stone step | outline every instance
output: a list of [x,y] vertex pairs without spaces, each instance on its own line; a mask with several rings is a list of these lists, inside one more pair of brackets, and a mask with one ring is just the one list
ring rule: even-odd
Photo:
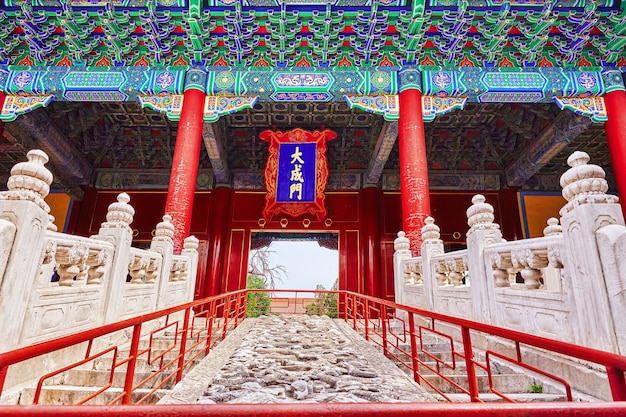
[[[82,387],[59,385],[43,386],[39,400],[39,405],[69,405],[77,403],[98,390],[98,388],[92,387]],[[84,404],[91,405],[104,405],[108,403],[124,391],[120,388],[110,388]],[[22,391],[18,405],[32,405],[35,392],[35,388],[27,388]],[[141,404],[154,404],[170,391],[165,390],[158,390],[150,397]],[[149,389],[138,389],[132,394],[131,401],[134,403],[149,392]]]
[[[519,403],[540,402],[562,402],[566,401],[566,396],[562,394],[525,393],[511,393],[505,395],[514,401]],[[480,393],[479,397],[481,401],[490,403],[495,402],[508,402],[501,397],[492,393]],[[450,393],[445,395],[453,402],[469,402],[469,396],[465,394]],[[440,401],[446,401],[444,398],[437,394],[433,395],[439,398]]]
[[[505,394],[510,393],[523,393],[530,392],[531,386],[535,381],[532,377],[521,374],[506,374],[504,375],[493,375],[492,378],[494,386],[497,390]],[[445,393],[462,393],[462,391],[449,382],[436,375],[424,375],[423,377],[441,391]],[[479,375],[477,378],[478,388],[480,393],[486,393],[490,392],[489,383],[489,378],[485,375]],[[467,377],[463,375],[445,375],[451,380],[461,386],[467,389]],[[434,392],[433,388],[426,383],[422,382],[421,385],[430,392]]]
[[[164,350],[159,349],[152,351],[150,357],[151,363],[148,363],[148,352],[144,353],[137,358],[136,367],[137,372],[149,372],[156,371],[160,368],[161,359],[156,359],[156,357],[162,354]],[[110,370],[112,363],[111,364],[112,354],[104,357],[98,358],[93,362],[93,369],[105,371]],[[163,357],[163,365],[167,364],[170,361],[178,356],[180,347],[178,347],[166,353]],[[186,353],[186,357],[189,358],[199,352],[204,350],[204,346],[198,346],[197,348]],[[121,350],[118,354],[118,361],[122,358],[126,358],[130,355],[128,350]],[[205,356],[202,353],[199,357],[194,360],[195,364]],[[173,364],[169,367],[176,366],[178,365]],[[121,368],[125,369],[124,364]]]
[[[61,384],[67,386],[86,387],[103,387],[109,383],[110,375],[110,371],[98,370],[70,370],[65,373]],[[122,388],[125,382],[125,368],[120,372],[116,372],[113,377],[113,387]],[[168,375],[157,375],[142,386],[144,388],[153,388],[161,382]],[[135,373],[134,386],[154,373],[143,372]],[[174,386],[174,377],[164,383],[164,385],[159,388],[163,389],[170,389]]]
[[[401,347],[402,350],[399,350],[394,347],[390,346],[388,349],[390,353],[405,360],[410,360],[410,355],[406,354],[411,352],[410,346],[408,347]],[[452,359],[452,354],[449,350],[445,351],[441,350],[441,351],[434,350],[432,351],[428,350],[428,353],[434,357],[446,362],[450,363]],[[432,357],[423,352],[418,352],[418,359],[424,362],[428,362],[433,361]],[[460,360],[457,356],[456,361]],[[382,348],[379,349],[382,351]]]

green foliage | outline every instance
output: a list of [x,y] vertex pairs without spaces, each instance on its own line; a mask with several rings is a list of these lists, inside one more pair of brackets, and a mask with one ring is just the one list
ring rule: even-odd
[[534,380],[533,382],[530,386],[530,387],[529,391],[532,393],[541,393],[543,392],[543,388],[541,384],[537,384]]
[[[317,300],[314,302],[306,306],[306,315],[326,315],[332,318],[338,318],[338,294],[322,293],[317,293],[316,296]],[[336,291],[338,286],[338,278],[331,289],[332,291]],[[318,284],[315,290],[326,290],[323,285]]]
[[[249,292],[247,296],[247,306],[246,317],[257,317],[271,313],[270,312],[270,306],[271,300],[268,292]],[[251,275],[247,275],[247,289],[266,289],[265,280],[261,277]]]

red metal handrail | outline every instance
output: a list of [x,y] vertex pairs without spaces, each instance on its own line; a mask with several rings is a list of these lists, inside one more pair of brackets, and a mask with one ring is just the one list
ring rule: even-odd
[[[139,350],[142,325],[160,318],[165,318],[166,322],[151,333],[172,329],[176,340],[180,339],[177,354],[165,366],[160,355],[160,373],[176,364],[171,374],[163,376],[166,381],[175,377],[177,383],[183,378],[183,371],[197,357],[208,352],[214,340],[223,338],[228,331],[244,320],[248,291],[243,290],[200,300],[39,344],[0,354],[0,394],[9,367],[28,359],[87,342],[87,352],[84,359],[72,365],[83,364],[105,353],[91,351],[95,339],[128,328],[133,329],[128,358],[113,358],[112,369],[127,363],[124,389],[111,403],[118,404],[113,408],[105,406],[83,406],[79,409],[72,406],[0,407],[0,416],[24,413],[31,415],[106,415],[110,412],[120,415],[136,416],[143,415],[230,415],[234,416],[247,414],[280,416],[336,414],[365,415],[371,417],[382,415],[408,415],[418,410],[422,416],[435,411],[431,404],[385,404],[382,409],[375,403],[361,404],[218,405],[159,406],[145,405],[139,408],[126,408],[123,404],[142,403],[165,382],[162,382],[141,398],[131,400],[131,395],[149,379],[133,385],[137,360],[142,354],[149,353],[152,361],[152,346]],[[626,401],[626,384],[624,378],[626,367],[626,357],[610,353],[432,312],[346,291],[280,290],[258,290],[272,296],[281,295],[296,309],[287,313],[306,310],[306,303],[314,303],[323,296],[336,295],[333,314],[337,314],[372,342],[380,345],[386,356],[398,358],[403,354],[411,361],[401,360],[402,364],[410,368],[416,381],[429,383],[421,373],[421,367],[431,366],[419,359],[419,353],[426,353],[423,342],[424,333],[429,332],[451,340],[441,324],[456,327],[460,340],[450,341],[452,358],[460,358],[465,362],[469,386],[460,388],[474,401],[480,401],[476,373],[477,367],[487,371],[491,379],[489,357],[496,357],[534,371],[538,370],[524,362],[521,345],[560,354],[605,367],[613,399],[617,401]],[[593,410],[595,415],[626,415],[626,403],[563,404],[463,405],[437,403],[436,408],[438,414],[461,415],[517,416],[526,415],[544,416]],[[476,331],[511,341],[515,348],[514,358],[492,350],[487,350],[485,365],[475,358],[472,336]],[[437,359],[435,372],[445,379],[438,365],[456,366]],[[401,332],[392,330],[391,321],[402,324]],[[176,312],[185,314],[181,322],[171,318]],[[543,374],[567,383],[564,379],[541,370]],[[403,311],[407,320],[397,317],[396,311]],[[506,398],[498,393],[489,381],[492,392]],[[318,296],[303,297],[306,293]],[[63,371],[71,368],[63,365]],[[410,347],[400,345],[408,342]]]
[[[522,357],[520,344],[606,367],[607,378],[614,401],[626,401],[626,381],[624,375],[626,371],[626,357],[612,353],[503,328],[424,310],[351,292],[345,292],[344,315],[346,321],[352,323],[354,329],[362,332],[365,338],[388,348],[385,332],[372,332],[373,327],[369,323],[373,320],[380,320],[382,326],[389,326],[389,322],[396,317],[396,311],[402,311],[408,315],[409,328],[408,332],[411,338],[411,348],[407,351],[396,345],[395,349],[411,358],[411,365],[404,361],[402,363],[410,368],[417,382],[425,381],[419,370],[419,366],[429,366],[418,358],[419,353],[427,353],[423,348],[417,349],[419,340],[421,344],[421,330],[417,333],[415,319],[418,317],[431,323],[431,331],[435,331],[436,323],[443,323],[455,327],[461,336],[462,351],[458,351],[454,347],[451,353],[465,360],[468,382],[468,386],[461,390],[470,396],[471,401],[480,402],[476,372],[476,366],[486,370],[491,379],[489,367],[477,361],[473,356],[474,349],[471,339],[471,332],[478,332],[508,340],[514,344],[517,358],[512,358],[491,350],[486,350],[486,355],[497,356],[528,370],[534,371],[545,376],[548,375],[557,382],[564,383],[566,391],[569,395],[569,384],[562,378],[525,363]],[[491,386],[492,392],[506,400],[511,400],[500,393]],[[380,317],[373,319],[370,312],[385,312]],[[441,377],[459,387],[443,374],[437,373]],[[373,334],[379,337],[377,341],[372,339]],[[437,368],[441,361],[437,361]]]
[[[40,379],[35,392],[35,405],[38,400],[45,380],[60,373],[80,366],[101,357],[111,350],[115,350],[110,367],[112,372],[121,365],[127,364],[124,386],[121,393],[109,403],[131,404],[131,394],[159,375],[163,376],[162,380],[145,395],[134,402],[141,403],[167,382],[174,378],[177,383],[182,379],[184,369],[203,352],[207,352],[218,333],[223,339],[229,330],[233,330],[245,315],[245,300],[247,291],[241,290],[192,302],[96,328],[0,354],[0,398],[2,394],[9,367],[24,361],[87,342],[87,351],[84,359],[63,367],[59,370],[48,373]],[[108,346],[98,353],[91,352],[95,340],[128,328],[133,328],[128,356],[118,361],[120,346]],[[148,364],[159,360],[159,369],[135,385],[137,359],[146,353]],[[174,340],[163,352],[153,357],[153,333],[172,329]],[[149,347],[139,350],[142,328],[145,323],[164,318],[166,324],[149,333]],[[203,329],[193,333],[191,325],[196,322],[189,319],[194,309],[198,310],[194,317],[207,317]],[[187,337],[195,337],[196,341],[191,348],[203,346],[200,353],[192,351],[187,345]],[[215,328],[215,305],[222,307],[221,323]],[[105,391],[110,387],[110,383],[79,402],[84,402]],[[177,349],[177,353],[164,364],[164,358],[167,353]],[[185,318],[176,320],[172,318],[175,313],[183,314]],[[173,368],[168,376],[167,368]]]

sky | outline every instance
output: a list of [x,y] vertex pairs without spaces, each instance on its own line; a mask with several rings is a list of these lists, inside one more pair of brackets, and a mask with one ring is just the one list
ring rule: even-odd
[[316,241],[273,241],[269,248],[273,252],[270,257],[270,262],[274,265],[283,265],[287,270],[288,277],[283,277],[283,282],[276,282],[276,289],[315,289],[316,285],[321,284],[327,289],[331,288],[338,276],[338,251],[320,247]]

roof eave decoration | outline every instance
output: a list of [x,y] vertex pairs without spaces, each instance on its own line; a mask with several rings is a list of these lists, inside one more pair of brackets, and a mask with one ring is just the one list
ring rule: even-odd
[[603,97],[581,97],[577,98],[567,97],[554,97],[554,100],[560,109],[564,110],[565,109],[570,110],[579,115],[590,117],[592,122],[597,123],[605,123],[608,119],[608,115]]
[[[218,121],[220,117],[240,111],[240,110],[252,108],[258,100],[259,96],[206,96],[203,112],[203,120],[209,123],[213,123]],[[150,96],[139,96],[138,98],[143,108],[150,108],[158,112],[166,114],[168,118],[173,121],[178,121],[181,115],[184,102],[184,95],[174,95],[170,96],[164,95],[154,95]]]
[[211,122],[209,123],[217,122],[221,116],[234,113],[244,109],[248,109],[253,107],[259,98],[258,96],[238,96],[234,97],[220,96],[207,96],[205,102],[203,118],[205,122]]
[[372,96],[360,95],[346,95],[344,98],[350,107],[360,109],[373,114],[382,115],[386,121],[397,121],[399,118],[399,101],[397,95]]
[[24,114],[41,107],[46,107],[53,99],[53,95],[35,95],[25,96],[7,95],[4,100],[4,104],[0,112],[0,121],[5,122],[9,122],[15,120],[20,115]]
[[179,120],[182,112],[182,108],[184,97],[181,93],[177,95],[161,95],[137,96],[142,108],[149,108],[157,112],[162,113],[167,115],[168,119],[175,121]]
[[551,1],[503,0],[474,1],[464,0],[389,0],[311,1],[277,0],[271,1],[249,0],[133,0],[99,1],[95,0],[33,1],[4,0],[0,16],[0,63],[5,65],[110,67],[211,65],[238,68],[330,68],[334,67],[375,68],[410,65],[433,66],[469,66],[487,68],[585,67],[589,66],[626,67],[624,30],[626,19],[625,3],[612,0],[555,0]]
[[426,96],[422,96],[422,111],[424,122],[430,122],[434,120],[436,116],[446,114],[454,110],[458,109],[462,110],[467,102],[467,97],[448,97]]

